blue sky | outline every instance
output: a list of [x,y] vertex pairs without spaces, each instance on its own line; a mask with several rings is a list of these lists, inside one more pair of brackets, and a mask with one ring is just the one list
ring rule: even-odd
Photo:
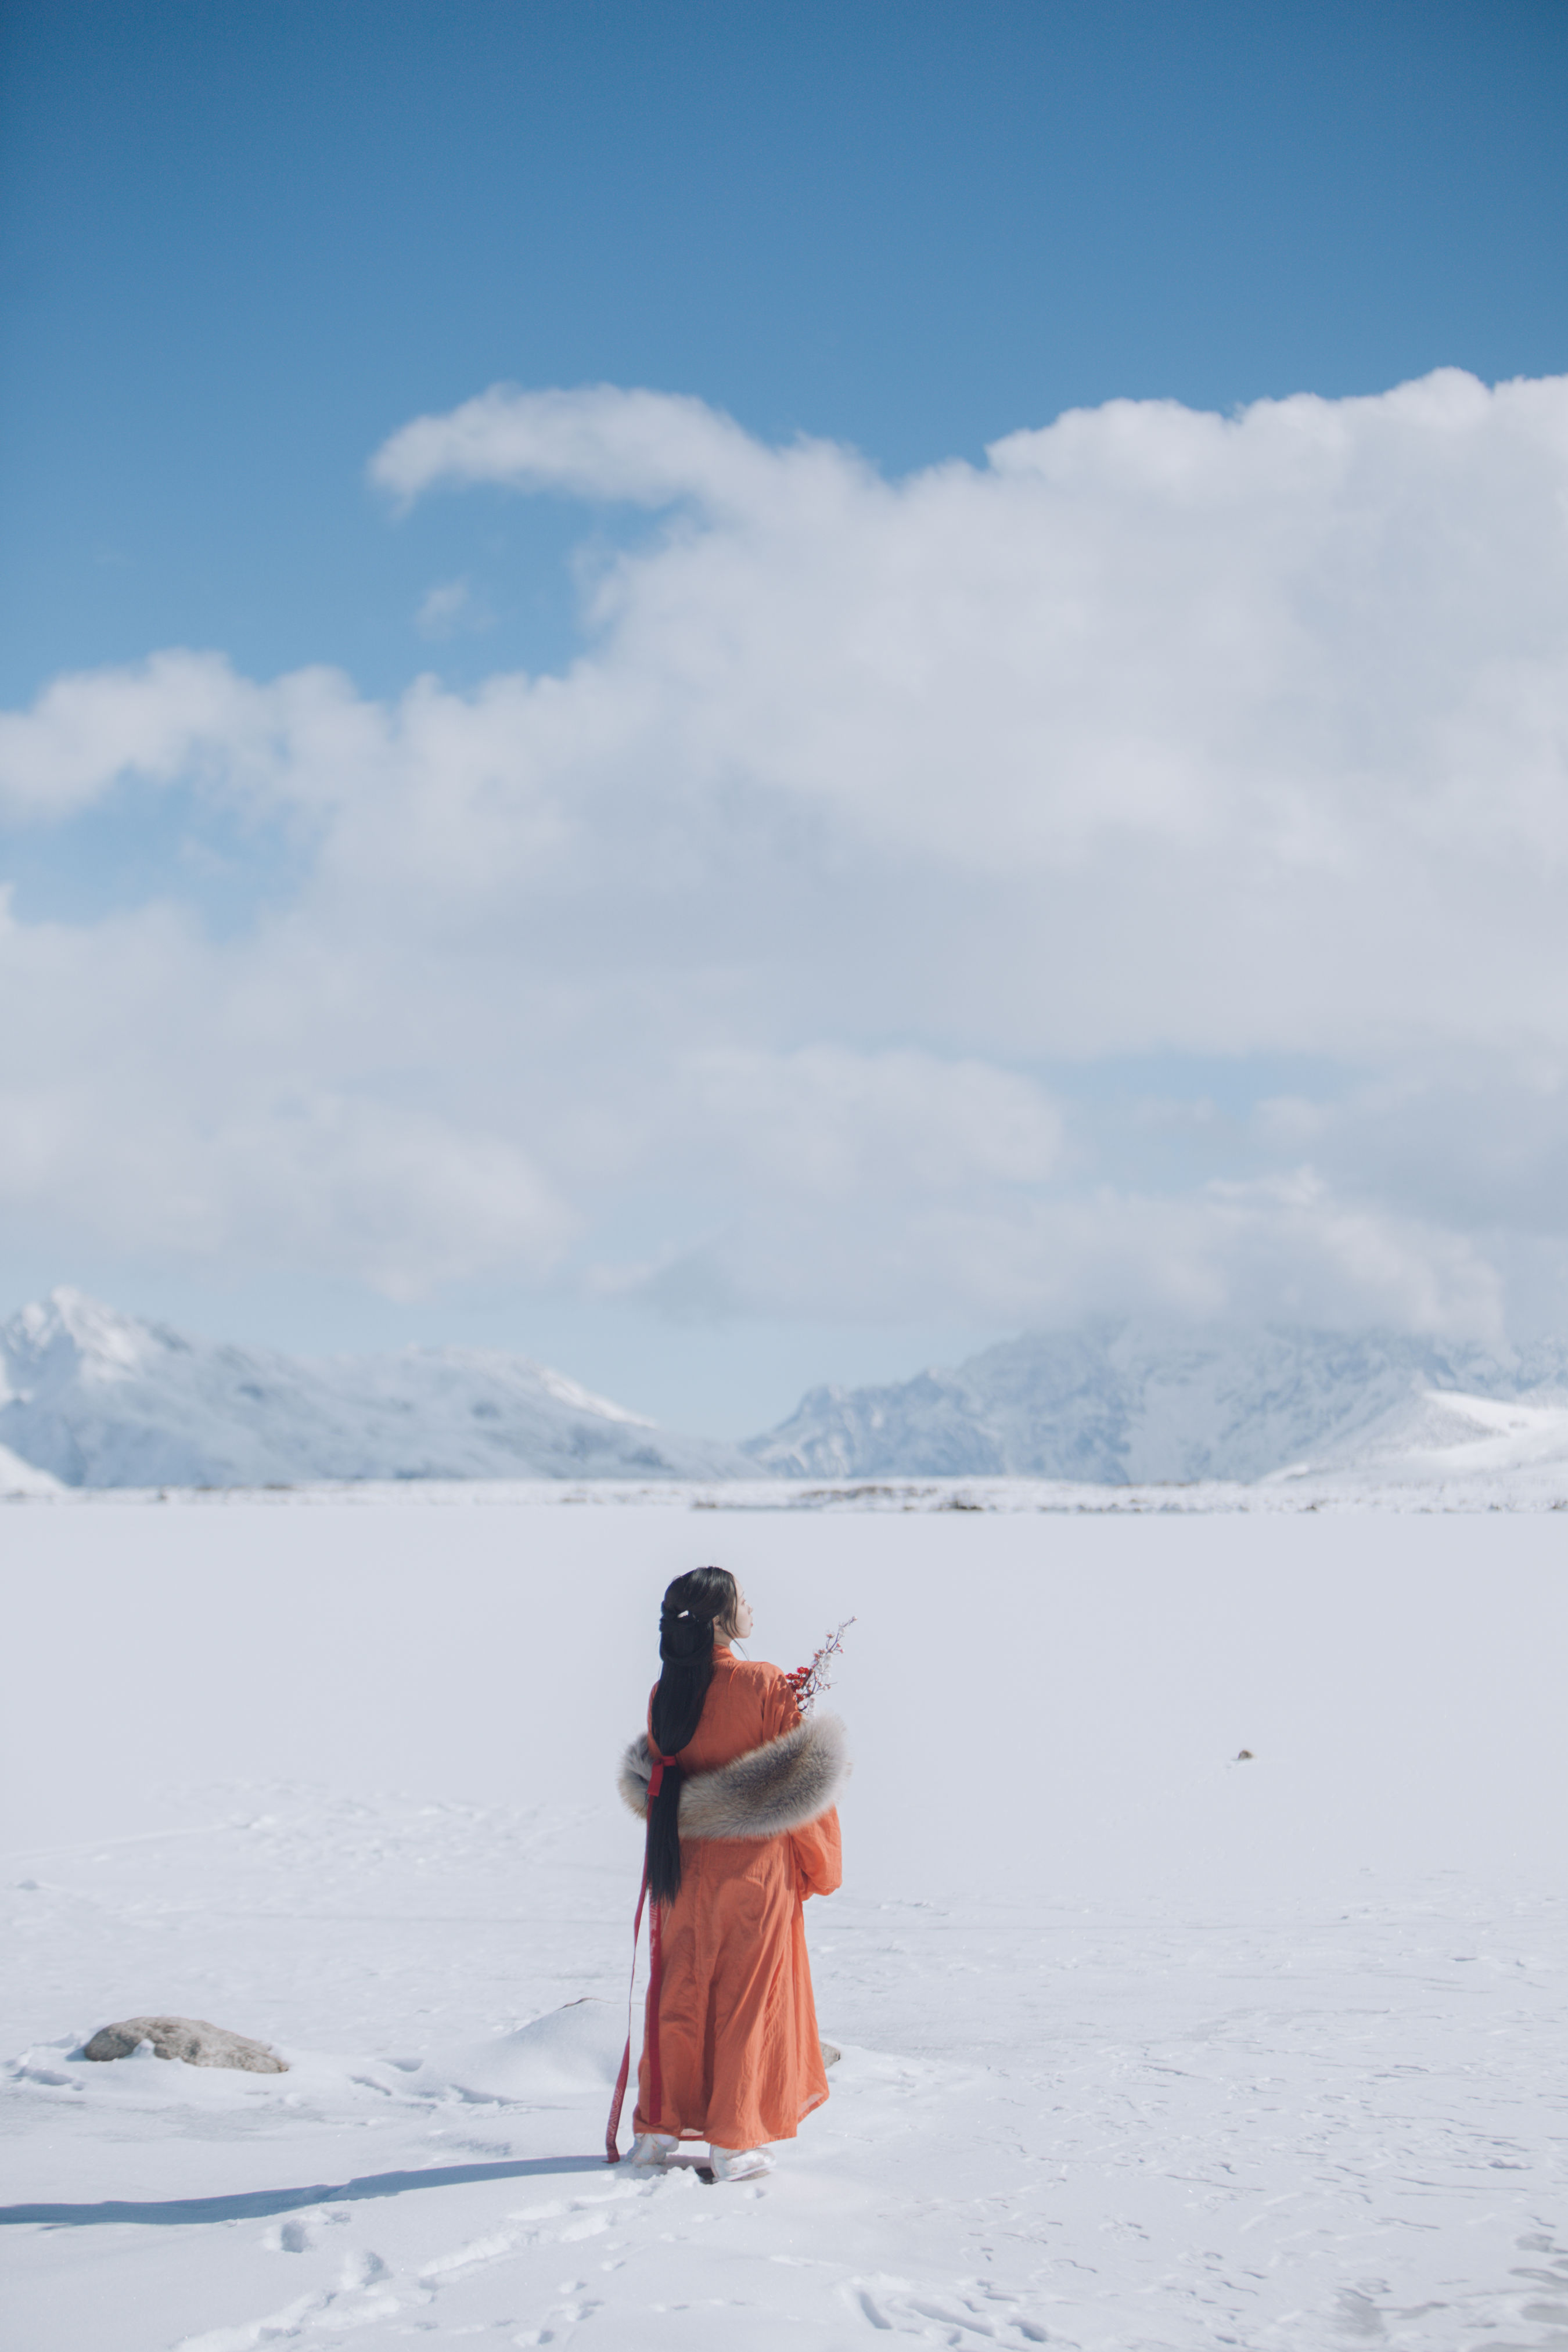
[[[89,781],[21,792],[1,840],[33,1052],[11,1075],[5,1288],[16,1299],[52,1279],[174,1318],[304,1348],[479,1339],[541,1353],[577,1376],[690,1425],[743,1431],[779,1416],[811,1380],[908,1370],[1026,1322],[1145,1305],[1500,1329],[1562,1316],[1556,982],[1548,919],[1534,963],[1527,898],[1555,856],[1561,740],[1546,717],[1475,750],[1503,665],[1535,665],[1510,708],[1541,711],[1556,689],[1555,426],[1530,412],[1447,410],[1436,457],[1423,414],[1334,409],[1353,418],[1359,456],[1279,506],[1243,451],[1130,621],[1173,510],[1158,505],[1182,428],[1146,409],[1133,456],[1105,403],[1174,403],[1227,415],[1255,402],[1377,398],[1436,369],[1489,385],[1568,369],[1568,16],[1548,5],[58,5],[14,7],[5,31],[5,502],[0,688],[22,713],[60,675],[209,649],[258,688],[321,664],[379,711],[432,675],[450,695],[596,663],[573,706],[571,751],[531,705],[529,775],[584,830],[578,865],[544,876],[538,813],[500,848],[476,836],[438,924],[405,893],[431,852],[374,777],[366,807],[305,787],[298,751],[247,782],[251,719],[101,742]],[[932,524],[973,605],[949,637],[944,560],[844,488],[810,545],[759,551],[707,488],[709,457],[669,494],[626,474],[625,417],[572,465],[532,411],[521,463],[493,435],[468,470],[439,453],[398,499],[368,468],[392,436],[499,383],[690,395],[771,451],[802,436],[856,450],[936,518],[942,468],[968,468],[973,511]],[[1082,624],[1085,674],[1025,697],[1004,740],[985,737],[1011,687],[921,722],[952,746],[909,820],[854,798],[867,754],[804,743],[774,757],[790,713],[849,706],[803,636],[775,672],[751,652],[704,792],[681,815],[726,625],[721,578],[743,575],[756,647],[794,646],[823,589],[866,572],[844,641],[900,616],[921,694],[959,644],[1033,677],[1030,632]],[[1176,711],[1181,610],[1244,494],[1268,529],[1226,540],[1237,614],[1249,594],[1290,612],[1366,593],[1368,627],[1319,630],[1296,669],[1290,632],[1248,652],[1273,698]],[[1155,816],[1118,746],[1119,630],[1168,643],[1152,711],[1172,774],[1202,772],[1215,915],[1192,880],[1167,938],[1116,874],[1194,845],[1194,811]],[[1081,407],[1102,412],[1093,452],[1029,458],[1081,517],[1096,499],[1069,592],[1035,584],[1009,605],[1026,506],[1004,527],[982,494],[987,449]],[[1480,885],[1467,850],[1402,795],[1438,736],[1512,779],[1517,868]],[[1023,729],[1040,775],[1069,777],[1052,839],[1122,827],[1016,903],[968,870],[1009,877],[1033,854],[1026,769],[1005,807],[984,779],[1007,767]],[[1289,770],[1290,849],[1258,880],[1257,818],[1215,782],[1244,737],[1248,779]],[[1173,977],[1205,953],[1250,889],[1266,912],[1189,1003]],[[1487,642],[1488,668],[1447,704],[1420,645]],[[1456,593],[1425,603],[1423,560],[1402,516],[1440,515]],[[885,662],[853,720],[879,751],[909,717]],[[659,896],[670,844],[694,824],[711,862],[687,896]],[[838,1144],[795,1184],[769,1190],[801,1122]],[[690,1149],[625,1107],[661,1074]],[[1389,704],[1368,716],[1357,651],[1385,632]],[[330,1052],[290,995],[308,968],[337,1013]],[[641,892],[617,866],[660,775]],[[583,748],[631,708],[613,788]],[[363,1170],[405,1165],[408,1181],[358,1206]],[[493,855],[517,887],[480,905],[473,875]],[[532,1222],[494,1206],[515,1180],[538,1184]],[[1496,974],[1439,1005],[1457,961]],[[1310,544],[1314,499],[1334,518],[1332,561]],[[382,873],[374,808],[408,863]],[[853,1121],[897,1138],[896,1178]],[[914,584],[887,604],[874,549]],[[1342,712],[1310,756],[1302,712]],[[1399,901],[1376,959],[1378,881]],[[1130,533],[1112,589],[1095,551]],[[1399,545],[1394,571],[1369,573],[1367,548]],[[105,1004],[144,1008],[132,1043]]]
[[[491,383],[646,384],[700,394],[771,441],[805,432],[848,440],[891,473],[980,450],[998,435],[1120,395],[1225,408],[1268,394],[1373,392],[1448,363],[1491,380],[1563,366],[1568,17],[1554,5],[537,5],[335,0],[333,5],[20,4],[7,12],[6,276],[13,363],[6,375],[5,688],[22,698],[61,665],[134,658],[156,643],[218,643],[258,673],[326,658],[384,692],[430,655],[410,621],[432,570],[483,572],[510,651],[530,664],[561,658],[573,630],[563,559],[584,531],[581,511],[429,512],[399,534],[363,489],[365,455],[408,415],[449,406]],[[477,676],[493,650],[458,646],[440,662]]]

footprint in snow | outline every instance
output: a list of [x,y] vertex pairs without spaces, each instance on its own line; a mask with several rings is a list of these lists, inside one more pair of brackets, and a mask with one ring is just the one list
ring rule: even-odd
[[353,2251],[346,2256],[340,2280],[341,2290],[351,2290],[367,2287],[391,2277],[390,2268],[380,2255],[370,2249]]
[[951,2294],[920,2289],[902,2280],[877,2278],[846,2282],[843,2291],[862,2319],[872,2328],[944,2345],[991,2344],[1018,2351],[1047,2341],[1047,2328],[1019,2308],[1023,2298],[982,2283],[966,2283]]

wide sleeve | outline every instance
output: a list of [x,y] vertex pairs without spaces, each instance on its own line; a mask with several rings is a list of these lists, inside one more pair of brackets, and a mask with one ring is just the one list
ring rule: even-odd
[[765,1741],[779,1738],[799,1727],[802,1717],[796,1699],[782,1670],[772,1665],[763,1669],[766,1678],[761,1696],[762,1717],[762,1738]]
[[813,1822],[789,1834],[798,1892],[804,1901],[813,1895],[829,1895],[837,1890],[842,1882],[842,1857],[840,1827],[837,1807],[833,1807]]
[[[795,1867],[797,1890],[803,1901],[813,1895],[828,1895],[837,1890],[842,1881],[841,1832],[837,1807],[832,1807],[813,1822],[787,1833]],[[798,1705],[782,1673],[776,1670],[764,1696],[765,1738],[775,1738],[796,1727],[802,1719]]]

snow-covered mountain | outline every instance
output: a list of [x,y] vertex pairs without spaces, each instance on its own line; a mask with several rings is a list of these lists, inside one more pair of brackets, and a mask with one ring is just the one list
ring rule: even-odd
[[1514,1353],[1379,1333],[1347,1335],[1292,1328],[1184,1333],[1111,1320],[1005,1342],[958,1366],[880,1389],[814,1389],[786,1423],[742,1446],[668,1434],[531,1360],[493,1349],[416,1348],[383,1357],[312,1360],[192,1339],[61,1288],[0,1326],[0,1493],[47,1492],[56,1479],[71,1487],[295,1485],[321,1479],[522,1478],[724,1479],[1033,1475],[1109,1484],[1268,1477],[1291,1470],[1429,1476],[1464,1463],[1498,1468],[1559,1458],[1568,1430],[1568,1347],[1554,1341]]
[[8,1448],[0,1444],[0,1496],[5,1499],[36,1498],[56,1495],[63,1491],[61,1483],[46,1471],[23,1460]]
[[1526,1396],[1486,1397],[1448,1391],[1426,1390],[1405,1400],[1373,1423],[1319,1453],[1310,1465],[1294,1465],[1269,1483],[1289,1483],[1296,1475],[1343,1476],[1362,1490],[1367,1486],[1453,1485],[1459,1481],[1505,1482],[1518,1495],[1553,1473],[1559,1488],[1568,1469],[1568,1391],[1544,1387]]
[[1557,1340],[1507,1353],[1378,1331],[1347,1335],[1291,1327],[1182,1334],[1109,1318],[1069,1332],[1032,1334],[985,1350],[952,1370],[931,1370],[896,1386],[851,1390],[826,1386],[807,1392],[792,1419],[743,1448],[759,1470],[795,1476],[1029,1475],[1110,1483],[1259,1478],[1300,1463],[1360,1465],[1421,1448],[1431,1391],[1456,1391],[1472,1399],[1568,1402],[1568,1347]]
[[671,1436],[545,1368],[500,1350],[412,1348],[388,1357],[308,1360],[261,1349],[209,1343],[121,1314],[64,1287],[0,1324],[0,1446],[71,1486],[233,1486],[331,1479],[563,1477],[710,1478],[750,1471],[734,1449],[717,1442]]

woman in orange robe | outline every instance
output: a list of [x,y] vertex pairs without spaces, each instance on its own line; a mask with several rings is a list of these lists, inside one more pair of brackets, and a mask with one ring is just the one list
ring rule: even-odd
[[[710,1568],[677,1579],[666,1593],[661,1625],[662,1674],[649,1706],[649,1736],[632,1744],[622,1763],[621,1790],[633,1809],[649,1817],[648,1787],[661,1766],[648,1831],[649,1894],[658,1906],[659,1999],[649,1987],[635,2123],[634,2166],[658,2168],[681,2140],[707,2140],[718,2179],[744,2179],[771,2167],[762,2143],[795,2137],[801,2119],[828,2098],[804,1930],[803,1900],[840,1885],[840,1838],[835,1799],[847,1771],[841,1727],[831,1717],[803,1718],[784,1675],[773,1665],[738,1659],[729,1643],[751,1632],[752,1613],[733,1577]],[[656,2035],[659,2082],[652,2080]]]

